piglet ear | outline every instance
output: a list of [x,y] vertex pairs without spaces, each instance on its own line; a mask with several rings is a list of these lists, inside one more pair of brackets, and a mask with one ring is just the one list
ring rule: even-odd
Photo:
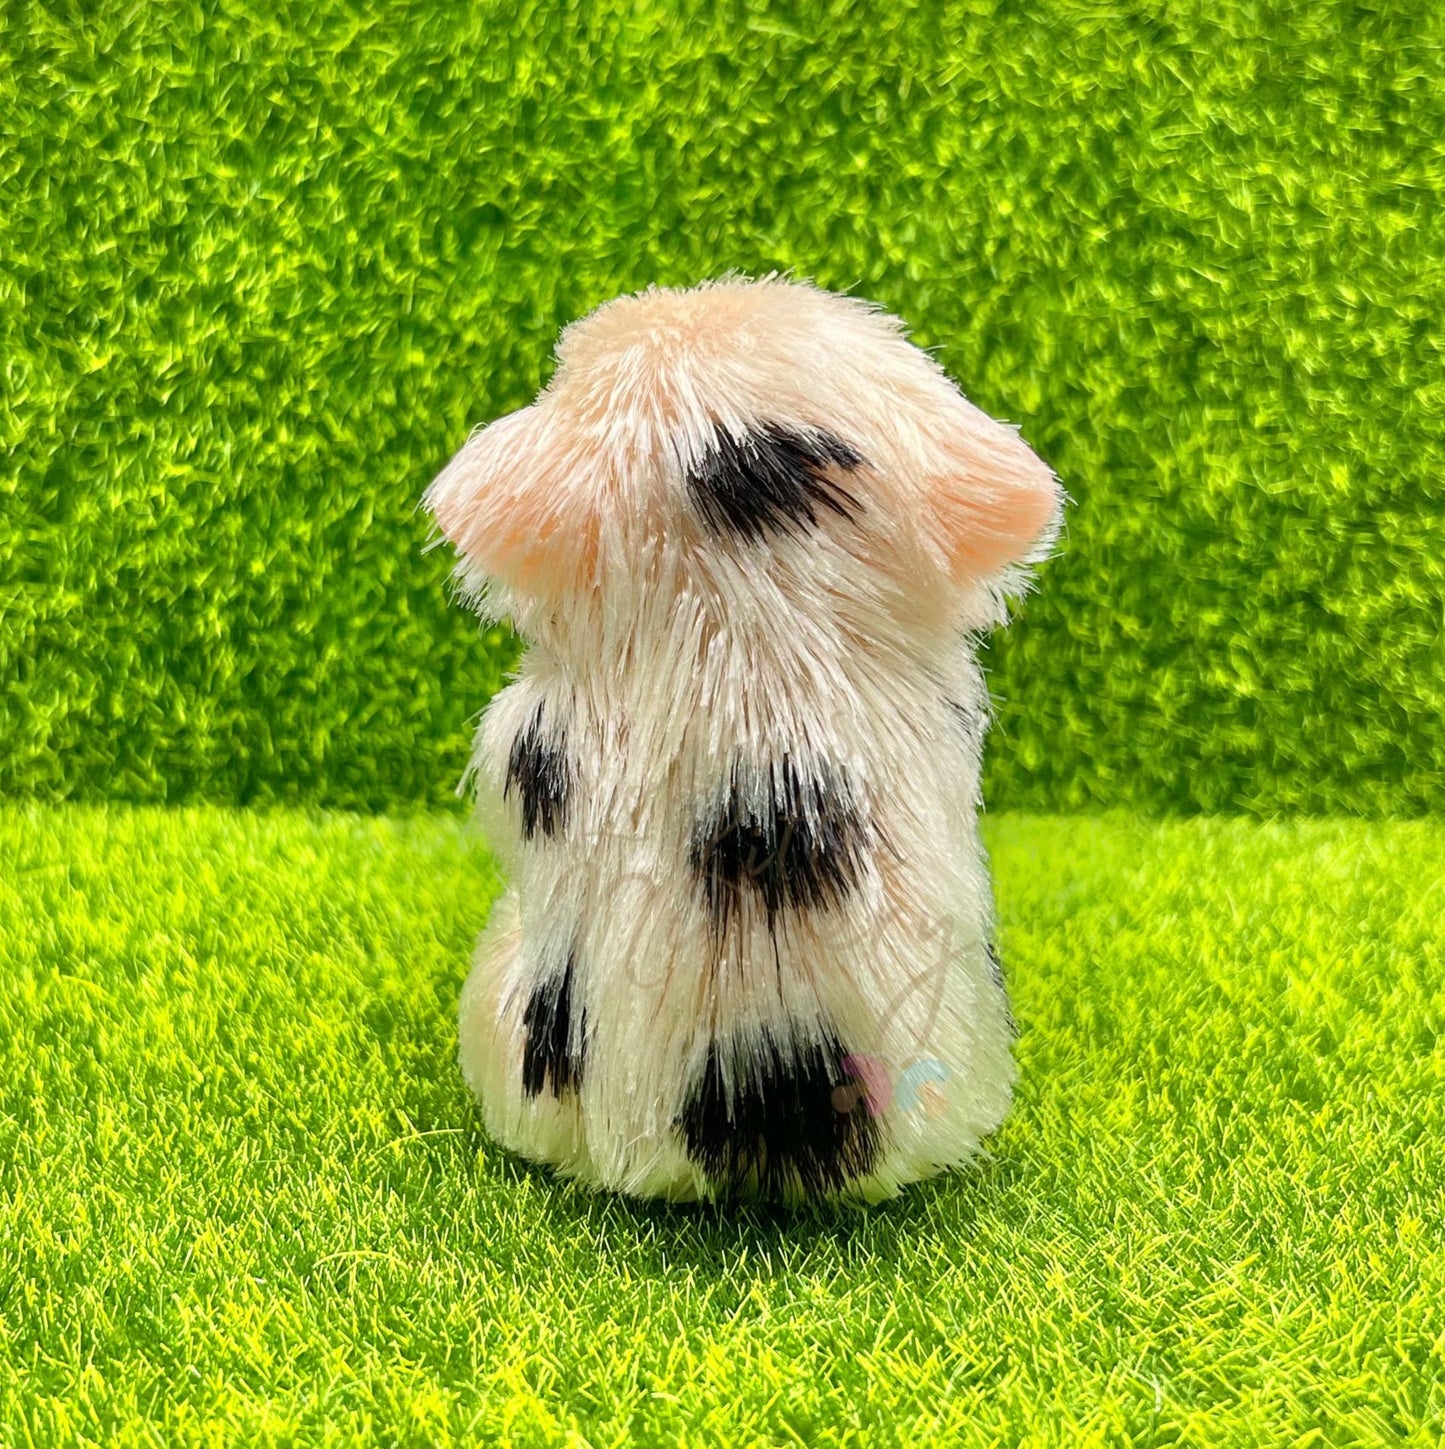
[[996,574],[1009,565],[1038,556],[1053,538],[1059,523],[1063,494],[1054,475],[1012,428],[993,419],[960,397],[936,454],[939,466],[930,489],[937,538],[955,584],[972,583]]
[[597,551],[598,519],[594,498],[586,495],[587,476],[568,455],[567,439],[540,403],[510,413],[473,434],[429,487],[423,500],[445,536],[478,572],[534,597],[554,596],[591,574]]

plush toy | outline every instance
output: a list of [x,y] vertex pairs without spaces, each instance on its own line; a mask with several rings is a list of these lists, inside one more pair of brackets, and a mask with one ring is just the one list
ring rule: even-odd
[[483,931],[459,1010],[461,1067],[498,1142],[593,1185],[648,1197],[877,1198],[970,1157],[1005,1115],[1011,1095],[1013,1022],[992,938],[992,897],[976,820],[987,693],[972,651],[1056,534],[1062,497],[1054,476],[1015,433],[972,406],[895,319],[863,301],[772,277],[648,291],[608,303],[562,332],[555,374],[535,402],[474,433],[432,485],[425,502],[458,552],[462,589],[486,617],[510,617],[529,645],[516,676],[484,712],[472,764],[481,820],[511,880]]

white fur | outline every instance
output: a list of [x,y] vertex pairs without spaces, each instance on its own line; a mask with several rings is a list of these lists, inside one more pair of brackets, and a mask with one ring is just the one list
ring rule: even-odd
[[[1014,1072],[1007,998],[988,961],[992,900],[978,829],[980,752],[989,701],[972,649],[977,632],[1005,621],[1004,600],[1053,541],[1061,499],[1055,479],[1010,429],[975,410],[893,319],[864,303],[790,281],[726,279],[683,292],[657,289],[609,304],[563,333],[556,376],[534,404],[475,433],[429,490],[426,501],[461,552],[459,578],[483,613],[510,616],[530,643],[515,680],[493,698],[478,733],[472,771],[481,819],[512,879],[482,934],[460,1008],[461,1067],[498,1142],[587,1182],[631,1194],[685,1199],[756,1190],[758,1178],[718,1183],[688,1154],[678,1115],[718,1041],[728,1079],[762,1035],[801,1053],[827,1022],[850,1053],[863,1059],[877,1148],[869,1169],[827,1193],[871,1200],[969,1158],[1006,1114]],[[783,908],[770,934],[759,892],[745,886],[719,946],[688,850],[738,760],[764,771],[786,755],[807,775],[841,771],[873,836],[854,887],[840,904]],[[705,527],[684,483],[720,425],[739,436],[768,423],[837,434],[868,460],[841,481],[862,505],[852,520],[823,513],[816,527],[745,543]],[[565,830],[522,840],[516,790],[503,797],[509,752],[541,701],[545,721],[564,725],[573,771]],[[572,1041],[586,1063],[580,1089],[526,1095],[522,1077],[525,1004],[571,946],[574,963]],[[772,1183],[782,1197],[802,1196],[797,1182]]]

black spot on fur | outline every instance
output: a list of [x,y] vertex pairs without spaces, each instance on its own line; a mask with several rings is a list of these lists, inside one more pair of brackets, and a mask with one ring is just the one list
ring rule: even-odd
[[[546,1087],[557,1097],[581,1087],[585,1060],[586,1012],[574,1006],[574,957],[569,953],[565,967],[535,987],[524,1009],[523,1022],[525,1034],[522,1068],[523,1089],[528,1097],[538,1097]],[[577,1020],[574,1045],[573,1015]]]
[[539,702],[532,716],[514,739],[510,751],[503,792],[504,800],[515,788],[520,798],[524,839],[531,839],[539,829],[545,836],[554,837],[566,824],[572,790],[572,768],[566,752],[566,731],[562,726],[546,732],[543,725],[544,704]]
[[687,471],[688,491],[705,522],[719,535],[734,535],[752,542],[770,533],[798,533],[817,524],[823,509],[850,518],[861,505],[855,497],[829,476],[829,469],[849,473],[863,465],[864,457],[841,438],[822,430],[801,431],[770,422],[739,439],[718,424],[715,429],[713,445],[701,462]]
[[737,767],[724,808],[695,833],[688,863],[703,889],[715,928],[721,933],[738,907],[744,890],[755,891],[763,902],[770,930],[782,908],[829,907],[843,902],[857,883],[870,846],[871,831],[852,797],[845,778],[835,771],[822,778],[805,778],[786,755],[780,765],[768,769],[767,803],[758,814],[740,787]]
[[847,1054],[835,1035],[825,1029],[822,1039],[798,1043],[787,1052],[770,1033],[732,1054],[727,1075],[718,1043],[711,1044],[703,1073],[690,1090],[678,1119],[689,1156],[724,1194],[751,1189],[768,1198],[800,1190],[807,1197],[837,1190],[871,1171],[881,1147],[881,1124],[870,1114],[864,1095],[846,1090],[852,1081],[843,1064]]
[[994,945],[990,942],[986,946],[990,967],[990,975],[993,982],[1004,995],[1007,1026],[1011,1034],[1018,1036],[1018,1026],[1012,1010],[1000,957]]

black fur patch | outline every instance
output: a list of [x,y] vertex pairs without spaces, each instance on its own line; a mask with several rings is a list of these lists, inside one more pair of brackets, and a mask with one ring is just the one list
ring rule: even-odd
[[758,892],[764,905],[770,930],[782,908],[829,907],[843,902],[857,883],[870,845],[871,831],[852,797],[845,778],[833,771],[825,778],[804,778],[786,755],[779,766],[769,769],[769,802],[760,818],[746,805],[736,769],[724,809],[695,833],[688,863],[702,887],[717,932],[722,932],[739,905],[744,888]]
[[828,476],[829,469],[850,473],[862,466],[864,457],[841,438],[822,430],[803,431],[768,422],[740,439],[717,424],[713,445],[701,462],[689,469],[686,479],[689,493],[704,520],[718,535],[734,535],[752,542],[770,533],[799,533],[818,524],[821,509],[849,519],[860,507],[859,500]]
[[1004,995],[1007,1026],[1012,1035],[1018,1036],[1018,1026],[1012,1010],[1001,961],[995,946],[990,942],[986,946],[990,967],[990,974],[993,982]]
[[573,772],[566,750],[566,732],[563,726],[544,732],[543,721],[544,703],[539,702],[532,716],[514,739],[510,750],[503,792],[504,800],[516,789],[521,803],[523,837],[530,840],[539,829],[545,836],[554,837],[565,826],[570,804]]
[[734,1056],[729,1080],[725,1082],[722,1056],[716,1042],[711,1045],[703,1073],[691,1088],[678,1119],[689,1156],[724,1194],[750,1188],[772,1198],[794,1188],[809,1196],[837,1190],[870,1172],[881,1148],[882,1130],[861,1094],[837,1090],[852,1085],[843,1063],[847,1054],[833,1032],[825,1030],[822,1041],[812,1040],[787,1052],[766,1032],[756,1046]]
[[[577,1009],[573,1002],[574,958],[569,952],[565,967],[536,987],[527,1001],[523,1017],[525,1036],[522,1067],[522,1082],[525,1095],[535,1098],[547,1087],[556,1098],[581,1086],[585,1062],[586,1009]],[[575,1048],[573,1037],[574,1012],[577,1018]]]

